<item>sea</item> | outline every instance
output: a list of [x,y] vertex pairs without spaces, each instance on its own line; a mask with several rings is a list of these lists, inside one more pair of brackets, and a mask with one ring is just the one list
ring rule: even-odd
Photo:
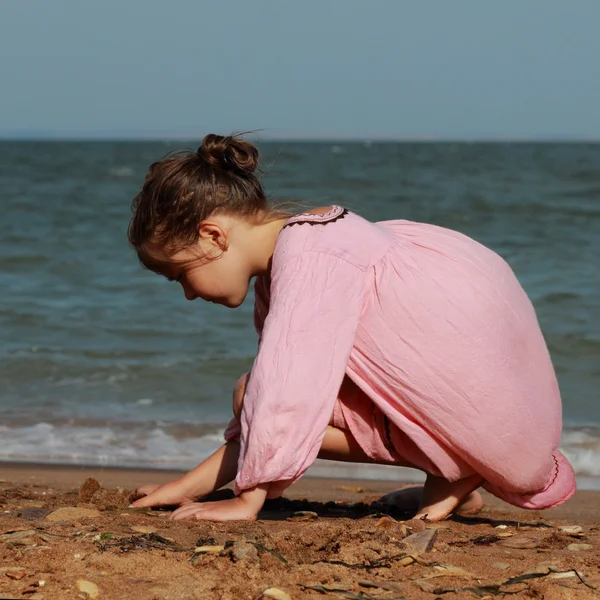
[[[0,153],[0,463],[9,462],[171,469],[190,469],[218,447],[231,413],[231,392],[238,377],[250,369],[258,346],[252,320],[252,293],[238,310],[185,299],[180,287],[142,268],[126,242],[131,200],[141,186],[148,166],[169,152],[194,146],[188,141],[98,142],[56,142],[2,141]],[[463,232],[495,250],[509,262],[533,302],[555,366],[563,398],[564,429],[561,446],[576,470],[580,487],[600,490],[600,143],[317,142],[273,141],[260,143],[265,188],[274,202],[298,201],[307,207],[338,203],[372,220],[407,219],[433,223]],[[310,473],[327,476],[407,479],[394,468],[319,462]]]

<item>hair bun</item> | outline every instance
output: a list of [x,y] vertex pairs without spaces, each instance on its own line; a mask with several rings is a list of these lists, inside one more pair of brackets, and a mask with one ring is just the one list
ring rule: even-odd
[[204,138],[197,152],[198,156],[213,167],[240,173],[251,174],[258,168],[259,160],[259,153],[257,148],[252,144],[240,138],[232,136],[224,136],[213,134],[208,134]]

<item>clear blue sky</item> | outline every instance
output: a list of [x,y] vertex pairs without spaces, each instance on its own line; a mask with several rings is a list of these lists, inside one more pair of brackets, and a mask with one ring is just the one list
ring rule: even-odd
[[117,136],[127,137],[180,136],[198,137],[202,132],[265,129],[263,136],[394,137],[600,137],[600,0],[168,0],[0,0],[0,135]]

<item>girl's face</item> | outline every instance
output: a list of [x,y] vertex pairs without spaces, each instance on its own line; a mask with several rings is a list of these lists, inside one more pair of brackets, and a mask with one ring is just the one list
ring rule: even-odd
[[182,287],[185,297],[190,301],[198,298],[232,308],[240,306],[247,295],[251,279],[254,274],[248,253],[244,249],[244,245],[240,236],[226,234],[221,227],[212,225],[202,226],[200,230],[200,238],[195,244],[180,250],[172,255],[165,255],[164,250],[156,244],[148,244],[146,249],[160,265],[158,270],[170,281],[178,282]]
[[231,248],[217,256],[203,255],[201,250],[194,248],[185,248],[171,257],[170,264],[165,274],[169,280],[178,282],[181,286],[187,300],[194,300],[198,298],[211,302],[233,308],[237,307],[242,304],[248,292],[251,276],[244,267],[243,261],[235,259]]

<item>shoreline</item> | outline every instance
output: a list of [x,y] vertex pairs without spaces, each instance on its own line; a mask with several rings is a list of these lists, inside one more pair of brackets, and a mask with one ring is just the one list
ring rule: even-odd
[[[150,483],[165,483],[183,475],[186,470],[170,470],[109,466],[103,467],[91,466],[21,463],[16,462],[5,463],[0,462],[0,488],[8,483],[17,486],[26,486],[34,488],[49,488],[58,492],[73,491],[78,489],[86,478],[94,478],[105,488],[110,489],[122,487],[132,491],[139,486]],[[342,477],[337,478],[314,475],[306,475],[285,491],[285,497],[293,500],[308,499],[320,502],[351,502],[374,501],[379,497],[407,486],[419,485],[413,480],[387,480],[361,479]],[[504,515],[532,515],[563,519],[577,519],[591,522],[600,521],[600,491],[578,489],[575,496],[559,507],[540,511],[521,509],[496,498],[484,490],[479,490],[483,497],[486,508]],[[231,483],[223,489],[233,489]]]

